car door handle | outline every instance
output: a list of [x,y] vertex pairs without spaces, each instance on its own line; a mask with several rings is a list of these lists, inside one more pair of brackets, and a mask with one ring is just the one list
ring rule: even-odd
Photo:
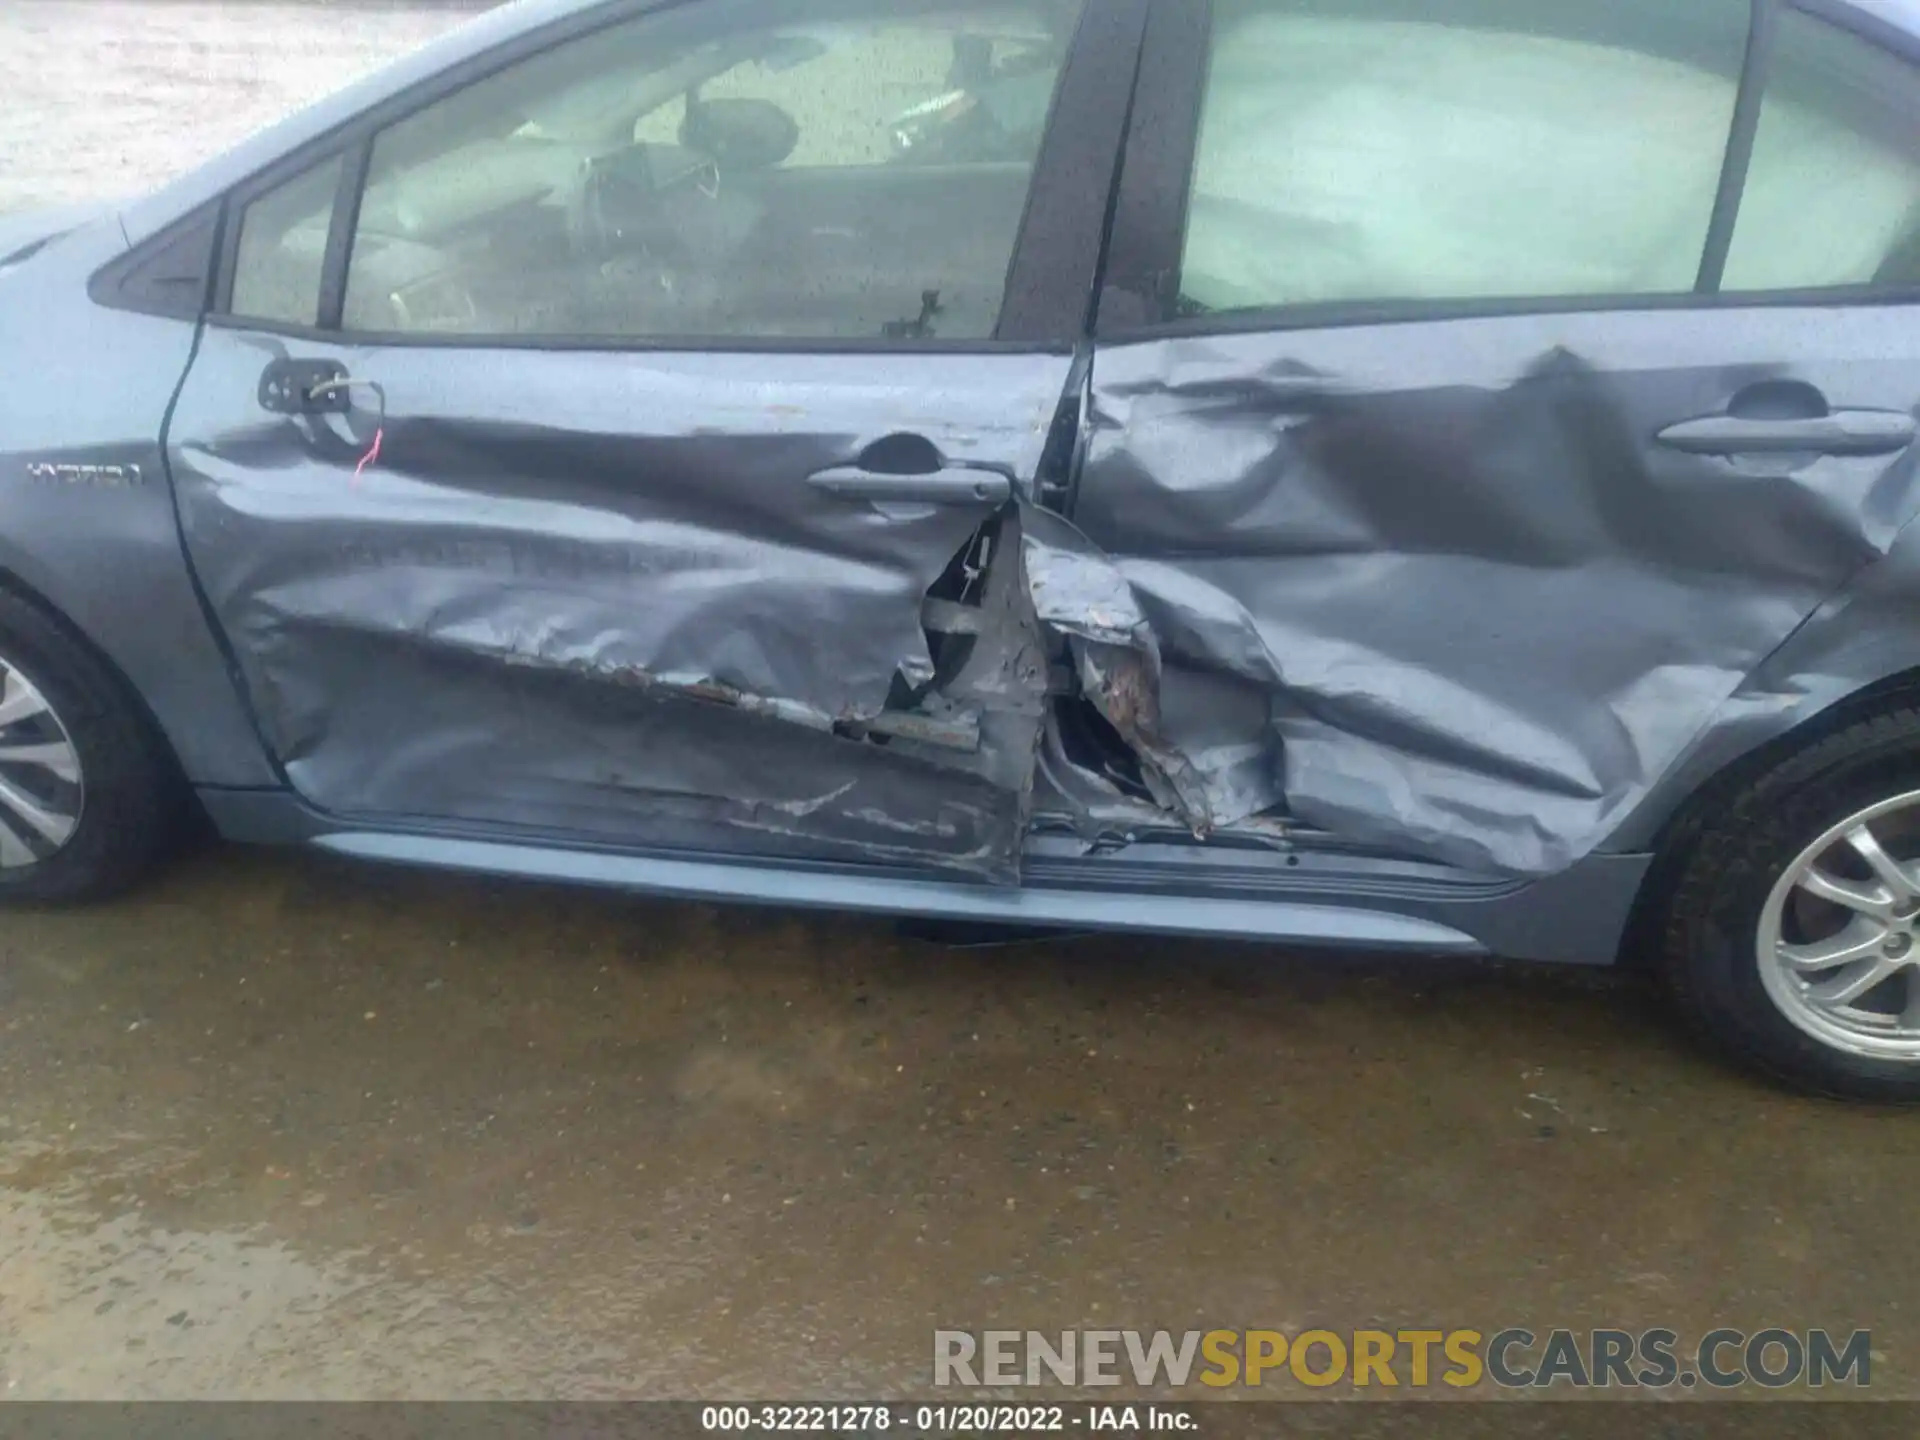
[[1001,473],[980,469],[951,466],[927,473],[909,474],[880,473],[852,465],[821,470],[807,477],[809,485],[849,501],[913,503],[941,505],[997,505],[1005,502],[1012,493],[1011,480]]
[[1916,438],[1916,422],[1909,415],[1891,411],[1857,410],[1833,412],[1824,416],[1800,418],[1751,418],[1724,414],[1688,420],[1662,430],[1657,439],[1669,447],[1691,453],[1725,455],[1748,454],[1822,454],[1840,456],[1866,456],[1888,454],[1907,448]]

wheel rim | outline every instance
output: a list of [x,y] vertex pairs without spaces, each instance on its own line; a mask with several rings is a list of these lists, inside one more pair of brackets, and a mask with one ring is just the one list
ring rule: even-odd
[[0,656],[0,869],[16,869],[48,859],[68,842],[79,825],[85,791],[79,758],[66,727],[40,690],[5,658]]
[[1920,1062],[1920,792],[1907,792],[1856,812],[1830,828],[1802,851],[1779,878],[1763,909],[1757,936],[1759,968],[1766,991],[1787,1020],[1814,1038],[1845,1053],[1870,1058]]

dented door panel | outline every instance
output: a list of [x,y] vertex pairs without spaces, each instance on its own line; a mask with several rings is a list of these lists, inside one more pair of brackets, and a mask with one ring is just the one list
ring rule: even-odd
[[[1027,558],[1038,577],[1067,564],[1081,595],[1096,593],[1118,623],[1084,647],[1101,665],[1089,693],[1165,781],[1156,792],[1198,834],[1267,810],[1356,842],[1481,871],[1536,875],[1561,871],[1607,841],[1682,757],[1706,747],[1726,703],[1807,620],[1885,556],[1920,504],[1909,437],[1920,396],[1920,327],[1909,310],[1780,310],[1535,316],[1157,340],[1102,348],[1094,368],[1092,432],[1072,531]],[[1766,434],[1749,447],[1673,444],[1673,427],[1728,420]],[[1199,687],[1224,683],[1266,699],[1225,734]],[[1836,444],[1823,440],[1809,406],[1851,412]]]
[[[623,843],[815,858],[922,862],[1008,881],[1016,875],[1046,671],[1030,654],[1031,626],[976,637],[943,674],[922,625],[927,596],[945,576],[962,608],[980,608],[997,557],[1020,560],[1003,495],[1030,484],[1070,366],[1067,356],[652,353],[337,346],[209,327],[175,412],[170,455],[191,562],[227,635],[264,730],[291,783],[311,803],[333,813],[471,822]],[[263,370],[286,357],[334,362],[353,383],[345,414],[273,414],[256,395]],[[880,500],[809,480],[859,467],[981,477],[976,494]],[[355,475],[379,430],[379,454]]]

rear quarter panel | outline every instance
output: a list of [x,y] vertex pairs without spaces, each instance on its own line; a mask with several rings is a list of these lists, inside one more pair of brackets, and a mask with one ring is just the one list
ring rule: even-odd
[[1908,524],[1887,553],[1829,599],[1753,671],[1678,761],[1649,793],[1602,848],[1615,854],[1655,849],[1672,820],[1715,778],[1769,744],[1792,744],[1797,736],[1811,736],[1835,711],[1871,691],[1903,688],[1906,680],[1920,693],[1920,524]]

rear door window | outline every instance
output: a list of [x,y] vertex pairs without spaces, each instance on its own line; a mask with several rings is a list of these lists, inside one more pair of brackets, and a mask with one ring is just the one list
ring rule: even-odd
[[1789,9],[1782,15],[1750,167],[1723,284],[1727,290],[1753,291],[1858,286],[1912,287],[1920,284],[1920,75],[1906,61],[1850,33]]
[[1181,298],[1192,312],[1242,310],[1329,302],[1662,294],[1691,291],[1698,275],[1729,135],[1751,15],[1744,0],[1216,0],[1182,269]]

